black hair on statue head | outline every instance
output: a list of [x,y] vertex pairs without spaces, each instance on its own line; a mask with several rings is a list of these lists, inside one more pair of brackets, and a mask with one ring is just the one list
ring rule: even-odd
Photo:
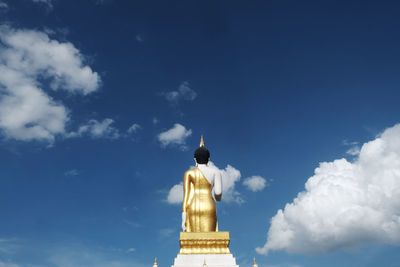
[[197,163],[200,164],[207,164],[209,160],[210,156],[210,152],[204,147],[199,147],[194,153],[194,158],[195,158]]

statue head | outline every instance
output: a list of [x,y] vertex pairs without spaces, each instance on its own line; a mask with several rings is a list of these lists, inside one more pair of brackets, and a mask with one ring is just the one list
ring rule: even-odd
[[210,156],[210,154],[209,150],[204,147],[204,145],[203,136],[201,136],[200,146],[194,153],[194,157],[197,163],[200,164],[207,164],[209,160]]

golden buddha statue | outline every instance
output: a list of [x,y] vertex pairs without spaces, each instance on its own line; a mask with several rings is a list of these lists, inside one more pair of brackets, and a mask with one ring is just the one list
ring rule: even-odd
[[215,200],[220,201],[222,194],[222,178],[219,169],[208,163],[210,157],[210,153],[204,146],[204,141],[202,136],[200,146],[195,152],[194,157],[197,166],[189,170],[184,175],[184,181],[183,186],[184,190],[184,194],[182,210],[182,231],[180,234],[180,254],[230,254],[229,245],[230,241],[229,232],[218,232],[218,227],[216,209],[216,205],[211,192],[214,192]]
[[202,136],[201,138],[200,147],[195,151],[194,156],[196,163],[196,167],[189,170],[184,174],[184,194],[182,212],[182,228],[183,232],[214,232],[218,231],[216,210],[216,205],[212,195],[213,188],[216,201],[221,201],[222,191],[222,187],[221,174],[217,168],[208,166],[208,162],[210,157],[210,153],[204,146],[204,141]]

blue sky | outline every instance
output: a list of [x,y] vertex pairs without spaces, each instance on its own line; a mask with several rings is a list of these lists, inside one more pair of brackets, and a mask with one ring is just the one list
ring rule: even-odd
[[183,173],[193,164],[193,154],[203,134],[213,162],[223,172],[224,188],[223,201],[217,205],[220,230],[230,231],[232,252],[240,266],[250,266],[255,255],[260,267],[367,266],[399,266],[400,222],[400,104],[400,33],[400,4],[395,1],[250,1],[143,1],[96,0],[78,1],[55,0],[0,0],[0,266],[9,267],[35,266],[150,266],[156,256],[160,266],[170,266],[179,249],[181,207],[179,203]]

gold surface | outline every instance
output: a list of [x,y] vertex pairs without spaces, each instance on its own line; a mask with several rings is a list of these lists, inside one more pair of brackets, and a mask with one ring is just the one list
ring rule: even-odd
[[204,143],[203,136],[202,134],[200,142],[200,147],[204,147]]
[[185,225],[186,227],[186,232],[213,232],[217,231],[217,224],[216,205],[212,196],[212,186],[204,176],[202,172],[197,168],[193,168],[185,173],[184,178],[184,195],[182,211],[187,213]]
[[180,254],[230,254],[229,245],[230,239],[229,232],[180,232]]

